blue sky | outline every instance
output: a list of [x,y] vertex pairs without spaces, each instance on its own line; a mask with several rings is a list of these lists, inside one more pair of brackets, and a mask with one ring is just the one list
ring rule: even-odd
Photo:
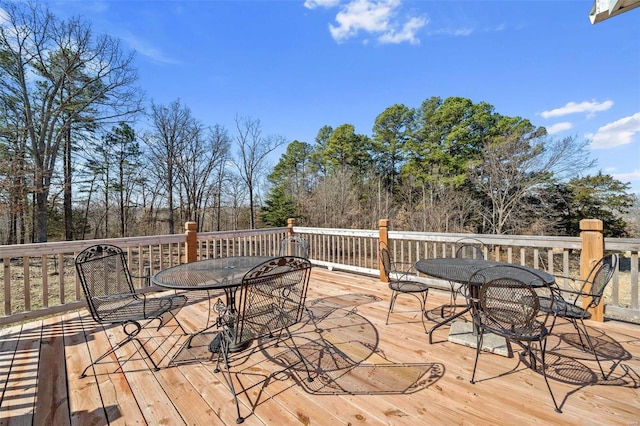
[[57,1],[49,2],[52,11],[62,17],[80,14],[90,22],[97,33],[107,33],[122,40],[126,49],[135,49],[140,85],[156,103],[167,104],[179,98],[203,123],[224,125],[233,136],[236,116],[260,119],[264,135],[273,135],[313,143],[320,127],[353,123],[357,133],[370,135],[376,116],[395,103],[417,108],[431,96],[459,96],[492,104],[499,114],[524,117],[558,137],[573,136],[591,141],[591,155],[598,160],[598,169],[632,185],[632,191],[640,193],[640,7],[592,26],[588,17],[592,1],[466,1],[348,0],[224,1]]

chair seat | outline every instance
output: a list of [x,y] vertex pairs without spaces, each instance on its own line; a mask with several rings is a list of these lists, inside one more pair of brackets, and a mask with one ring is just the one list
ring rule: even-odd
[[[309,363],[302,354],[290,329],[302,321],[303,316],[307,314],[305,303],[312,263],[307,259],[296,256],[282,256],[277,258],[270,259],[254,267],[244,275],[235,306],[218,310],[219,315],[218,322],[222,327],[222,343],[219,349],[214,345],[209,345],[212,352],[217,349],[218,356],[214,373],[221,373],[220,364],[224,363],[226,373],[223,377],[229,387],[236,405],[237,416],[236,424],[244,423],[244,418],[240,412],[238,394],[235,390],[231,367],[235,362],[230,361],[230,353],[241,352],[250,347],[252,340],[266,338],[276,338],[275,348],[282,342],[289,350],[296,354],[299,362],[303,364],[307,374],[307,381],[313,381]],[[252,403],[249,389],[243,387],[241,393],[246,393]],[[251,354],[240,354],[239,357],[248,360]],[[256,406],[251,404],[252,410]],[[265,377],[266,382],[270,379]]]
[[402,281],[398,282],[389,282],[389,289],[399,292],[406,293],[417,293],[424,292],[428,291],[429,287],[425,284],[421,282],[413,281]]
[[[568,303],[561,299],[556,298],[553,308],[556,314],[567,318],[582,319],[590,319],[592,315],[589,311],[582,308],[571,303]],[[545,312],[551,312],[551,299],[548,297],[539,297],[540,305],[540,309]]]
[[[116,324],[122,326],[125,337],[96,359],[83,370],[79,377],[84,379],[88,370],[128,343],[136,344],[153,366],[156,372],[160,369],[145,346],[145,342],[138,337],[139,332],[153,321],[158,320],[157,330],[169,319],[173,319],[181,330],[185,331],[175,317],[176,313],[187,303],[187,297],[180,295],[150,297],[136,292],[128,266],[127,255],[120,247],[109,244],[96,244],[86,248],[76,255],[74,262],[77,274],[87,301],[87,307],[95,321],[100,324]],[[122,359],[119,370],[128,359]]]
[[179,295],[164,297],[154,297],[140,298],[127,295],[127,297],[115,297],[93,298],[97,313],[102,321],[114,323],[119,323],[129,321],[137,321],[156,318],[169,311],[181,308],[185,305],[187,300],[185,296]]
[[503,327],[497,326],[492,326],[491,320],[484,319],[482,325],[484,330],[492,333],[501,335],[509,340],[522,341],[538,341],[548,335],[549,331],[541,321],[534,321],[528,324],[524,324],[519,326],[515,326],[510,329],[505,328],[503,323]]

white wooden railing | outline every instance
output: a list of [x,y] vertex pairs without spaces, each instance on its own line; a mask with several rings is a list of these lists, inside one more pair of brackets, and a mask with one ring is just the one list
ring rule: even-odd
[[[404,262],[412,263],[423,258],[454,257],[456,244],[461,238],[473,238],[483,242],[485,258],[519,264],[541,269],[558,276],[580,277],[580,263],[581,239],[577,237],[522,236],[446,233],[433,233],[388,231],[389,248],[393,257]],[[352,230],[296,227],[295,232],[302,235],[310,241],[310,256],[317,265],[359,273],[378,275],[379,271],[377,252],[379,234],[378,230]],[[640,322],[639,265],[640,239],[610,239],[605,240],[605,251],[610,252],[618,252],[621,256],[620,264],[605,295],[606,311],[607,317]],[[433,285],[438,285],[444,289],[450,288],[447,283],[423,277],[425,281]]]
[[[0,325],[7,324],[84,307],[83,297],[73,264],[74,256],[84,248],[97,243],[115,244],[126,250],[130,268],[135,275],[144,276],[187,261],[186,234],[0,246],[0,257],[3,261],[4,272],[0,294]],[[366,230],[301,227],[291,225],[285,228],[198,233],[196,237],[196,260],[209,258],[242,255],[276,256],[279,252],[280,241],[289,231],[301,235],[311,243],[309,257],[315,265],[332,269],[339,269],[356,273],[379,276],[378,255],[379,229]],[[579,276],[580,238],[429,233],[388,231],[389,248],[396,259],[412,263],[421,258],[446,257],[453,256],[456,242],[463,237],[473,237],[483,242],[486,258],[533,266],[558,275]],[[605,250],[619,252],[622,260],[606,296],[606,316],[640,322],[640,312],[638,288],[638,256],[640,249],[640,239],[606,239]],[[139,278],[135,284],[140,288],[148,285],[148,281]],[[448,284],[442,283],[443,288],[448,288]]]

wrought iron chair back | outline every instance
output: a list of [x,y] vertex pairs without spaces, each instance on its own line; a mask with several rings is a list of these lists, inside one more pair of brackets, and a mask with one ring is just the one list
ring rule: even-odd
[[[455,243],[456,248],[455,253],[455,258],[461,258],[484,259],[483,244],[480,240],[474,238],[466,237],[459,240]],[[451,290],[450,295],[450,302],[441,306],[440,311],[441,316],[445,319],[445,309],[450,310],[450,318],[455,318],[457,308],[467,308],[467,303],[457,303],[457,295],[467,290],[465,286],[452,281],[448,281]],[[463,297],[467,297],[464,294]]]
[[[537,343],[539,347],[543,376],[557,412],[561,412],[552,391],[547,378],[545,357],[546,349],[546,339],[555,324],[555,317],[553,310],[545,312],[540,310],[540,302],[537,289],[543,286],[544,280],[532,272],[515,266],[500,265],[490,267],[476,273],[469,282],[470,298],[472,305],[472,315],[477,331],[476,354],[472,376],[471,383],[475,383],[475,378],[479,355],[482,349],[484,333],[488,332],[502,336],[508,340],[521,346],[529,357],[531,368],[535,371],[536,357],[533,351],[533,344]],[[493,277],[489,279],[482,279],[485,275]],[[490,274],[485,272],[491,268]],[[548,323],[551,316],[553,321]]]
[[292,235],[283,239],[281,243],[280,252],[280,256],[294,256],[306,258],[308,257],[309,247],[308,241],[301,237],[296,235]]
[[307,380],[312,381],[309,369],[288,328],[300,322],[305,311],[305,303],[312,263],[307,259],[295,256],[283,256],[269,260],[255,267],[244,276],[235,307],[226,307],[221,313],[222,336],[216,371],[220,371],[219,365],[222,359],[227,373],[225,377],[235,400],[238,418],[236,423],[241,423],[245,420],[240,413],[238,398],[232,379],[229,362],[231,348],[248,348],[247,342],[258,339],[274,337],[277,333],[276,347],[279,343],[285,343],[297,356],[304,365],[307,372]]
[[251,271],[244,276],[238,303],[235,330],[234,343],[240,343],[249,338],[257,338],[267,336],[272,336],[274,332],[282,330],[294,325],[300,321],[304,312],[306,296],[311,267],[310,262],[306,259],[293,256],[286,256],[267,263]]
[[388,324],[390,314],[393,310],[397,298],[399,294],[408,294],[413,296],[418,299],[421,305],[420,315],[423,326],[426,332],[425,317],[425,308],[428,295],[429,287],[426,283],[417,280],[416,272],[412,264],[405,262],[400,262],[392,260],[390,253],[384,242],[380,242],[379,251],[380,264],[387,279],[389,288],[392,290],[391,298],[386,320],[386,324]]
[[165,324],[164,317],[166,313],[175,319],[175,314],[186,304],[186,297],[177,295],[158,297],[147,297],[143,294],[136,293],[124,253],[120,247],[106,244],[101,244],[87,247],[75,257],[75,266],[87,303],[88,308],[94,320],[101,324],[113,324],[122,325],[126,337],[121,341],[86,367],[80,377],[85,377],[88,369],[128,342],[133,341],[138,343],[157,370],[158,366],[137,336],[140,331],[153,320],[159,320],[158,328]]
[[581,289],[581,293],[591,298],[589,305],[589,308],[597,307],[601,303],[605,289],[611,280],[617,268],[618,262],[618,255],[615,254],[602,257],[593,267],[587,279],[584,283]]
[[[110,320],[118,312],[113,312],[115,305],[127,306],[127,299],[138,300],[139,296],[135,291],[124,253],[119,247],[110,245],[95,245],[85,249],[76,256],[75,264],[90,312],[95,320],[99,322]],[[120,294],[120,299],[107,297]]]
[[484,251],[483,253],[484,244],[480,240],[473,238],[466,237],[459,240],[455,243],[456,248],[455,255],[456,258],[465,258],[484,259]]
[[618,254],[612,254],[603,257],[593,266],[586,280],[567,277],[557,277],[556,284],[558,279],[569,283],[568,287],[555,286],[555,291],[551,297],[541,297],[541,310],[552,311],[559,317],[564,318],[572,323],[577,333],[583,351],[589,350],[594,356],[603,377],[606,381],[608,375],[604,371],[599,357],[584,321],[592,317],[590,310],[597,307],[602,303],[604,291],[617,269],[618,263]]

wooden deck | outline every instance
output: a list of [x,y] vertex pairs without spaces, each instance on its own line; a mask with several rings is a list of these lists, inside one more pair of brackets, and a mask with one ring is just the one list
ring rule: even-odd
[[[476,384],[469,384],[475,350],[447,341],[448,326],[435,331],[433,345],[429,345],[413,298],[401,295],[389,325],[385,325],[389,294],[385,285],[373,278],[313,268],[308,301],[310,316],[293,334],[303,353],[313,364],[315,381],[306,382],[299,366],[287,367],[288,353],[285,346],[275,347],[271,341],[261,342],[235,358],[234,365],[246,425],[331,425],[544,424],[572,425],[605,424],[634,425],[640,424],[640,326],[615,321],[589,324],[606,369],[612,370],[609,379],[603,380],[592,356],[576,348],[576,334],[572,326],[560,321],[549,343],[550,384],[564,413],[556,413],[541,374],[526,367],[516,352],[513,358],[483,353],[480,357]],[[48,425],[175,424],[235,425],[236,415],[232,396],[206,348],[214,332],[195,339],[192,350],[183,349],[184,339],[173,322],[146,335],[148,348],[157,348],[152,355],[163,368],[154,373],[130,344],[116,351],[120,359],[129,359],[120,369],[114,357],[83,380],[77,377],[87,364],[123,336],[121,327],[100,328],[84,310],[0,330],[0,424]],[[186,306],[177,317],[186,328],[198,329],[207,321],[207,301]],[[436,306],[448,300],[448,294],[432,290],[427,304],[433,316]],[[169,360],[175,356],[175,364],[168,366]]]

